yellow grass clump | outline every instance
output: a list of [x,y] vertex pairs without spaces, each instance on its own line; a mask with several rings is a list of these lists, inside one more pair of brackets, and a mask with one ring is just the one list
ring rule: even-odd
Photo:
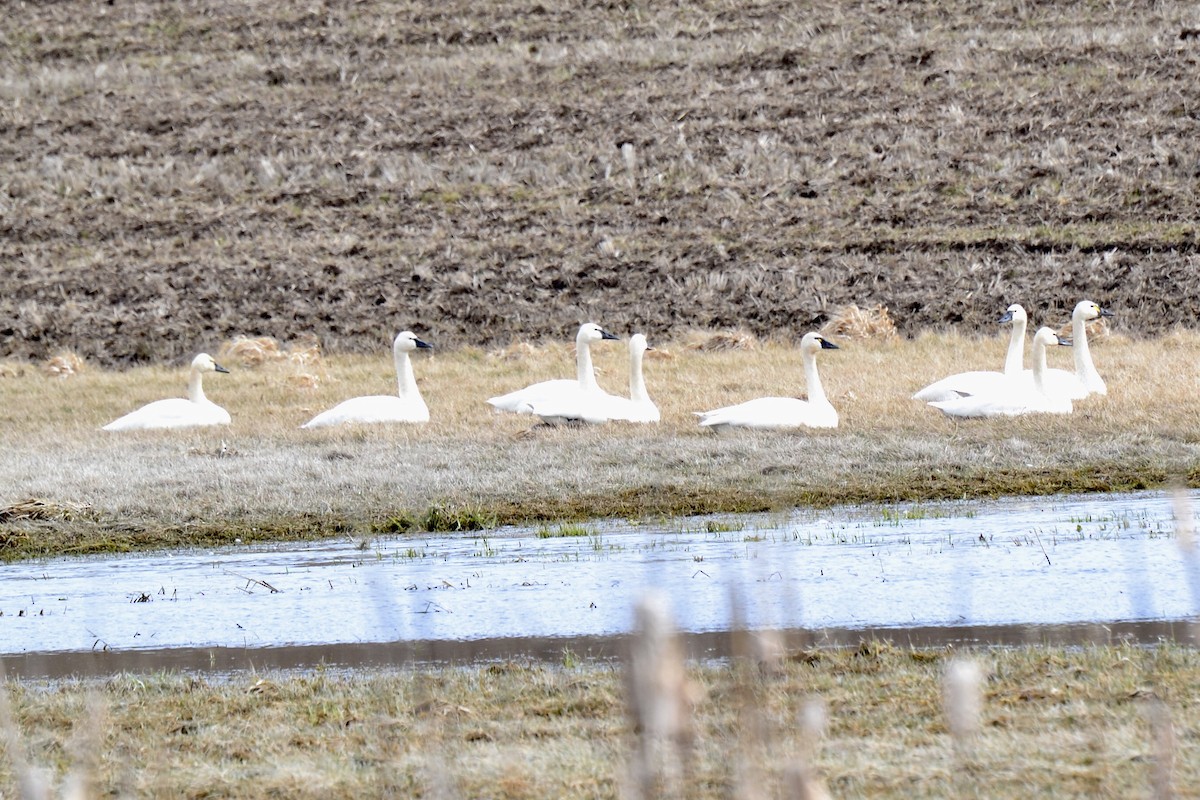
[[222,361],[234,361],[244,368],[252,368],[283,360],[286,356],[277,340],[271,337],[259,337],[253,338],[242,336],[238,336],[231,342],[224,344],[220,349],[218,355]]
[[84,369],[85,365],[84,359],[75,353],[64,350],[46,361],[42,367],[42,371],[49,376],[64,379],[77,374]]
[[742,329],[733,329],[722,331],[690,331],[685,338],[684,346],[688,349],[707,352],[729,350],[755,350],[758,346],[758,338],[752,333]]
[[0,509],[0,522],[9,522],[23,520],[70,519],[90,513],[92,509],[91,504],[53,501],[42,498],[27,498]]
[[820,330],[823,335],[855,339],[873,339],[894,340],[898,335],[893,321],[886,306],[878,305],[862,310],[854,304],[840,308]]

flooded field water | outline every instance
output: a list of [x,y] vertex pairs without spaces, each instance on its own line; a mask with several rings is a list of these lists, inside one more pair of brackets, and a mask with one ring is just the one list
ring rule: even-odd
[[273,548],[249,547],[138,556],[57,559],[0,566],[0,647],[8,674],[52,676],[153,668],[226,670],[250,666],[356,665],[519,657],[557,658],[567,649],[582,655],[618,656],[632,624],[632,604],[649,588],[666,593],[693,657],[726,656],[730,629],[781,630],[794,642],[851,643],[868,631],[919,644],[953,641],[976,642],[1148,640],[1187,637],[1200,605],[1200,558],[1187,536],[1177,534],[1171,500],[1160,493],[869,507],[751,517],[689,519],[657,524],[622,525],[610,523],[439,536],[413,535]]

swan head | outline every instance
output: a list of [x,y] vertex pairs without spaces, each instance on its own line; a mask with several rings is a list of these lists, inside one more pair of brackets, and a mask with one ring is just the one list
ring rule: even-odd
[[1116,316],[1110,311],[1103,308],[1098,304],[1093,301],[1085,300],[1078,303],[1075,308],[1072,315],[1072,319],[1093,320],[1102,317],[1111,317]]
[[1028,318],[1025,309],[1019,304],[1014,303],[1007,308],[1005,314],[997,321],[1001,324],[1012,322],[1027,322]]
[[617,340],[620,338],[605,330],[600,326],[594,323],[589,322],[582,325],[579,330],[576,339],[577,343],[589,343],[604,340]]
[[191,364],[191,369],[202,372],[206,372],[229,373],[229,370],[218,364],[212,356],[206,353],[199,353],[193,360]]
[[1039,345],[1044,348],[1054,346],[1071,346],[1071,341],[1059,336],[1057,332],[1048,327],[1042,327],[1036,333],[1033,340],[1035,347]]
[[654,348],[649,345],[646,336],[640,332],[631,336],[628,346],[631,352],[643,353]]
[[403,331],[396,335],[393,346],[394,352],[412,352],[418,349],[432,349],[432,345],[425,342],[420,339],[411,331]]
[[801,351],[807,353],[814,353],[822,349],[840,349],[837,345],[815,332],[810,332],[803,337],[801,343]]

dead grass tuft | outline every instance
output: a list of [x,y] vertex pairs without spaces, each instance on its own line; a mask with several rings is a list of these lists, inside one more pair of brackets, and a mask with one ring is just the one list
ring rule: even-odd
[[23,365],[18,362],[10,361],[0,361],[0,379],[20,377],[24,375],[25,370]]
[[243,336],[239,336],[232,341],[221,346],[218,356],[222,361],[234,361],[244,368],[255,368],[270,363],[276,363],[287,357],[277,340],[271,337],[263,337],[251,338]]
[[733,329],[724,331],[691,331],[686,336],[684,345],[687,349],[707,352],[731,350],[753,350],[758,348],[758,339],[754,334],[744,329]]
[[22,520],[68,520],[91,514],[93,506],[87,503],[56,502],[42,498],[27,498],[0,509],[0,522],[8,522]]
[[838,310],[820,330],[823,335],[855,339],[871,339],[894,340],[898,334],[887,307],[880,304],[866,309],[861,309],[856,305],[851,304]]
[[48,376],[63,379],[76,375],[85,368],[85,362],[83,358],[74,352],[64,350],[46,361],[42,367],[42,371]]
[[[1114,336],[1110,325],[1107,318],[1102,317],[1097,319],[1088,321],[1086,325],[1086,329],[1089,343],[1099,342],[1107,340]],[[1070,339],[1073,335],[1072,321],[1068,321],[1059,328],[1057,332],[1059,336]]]

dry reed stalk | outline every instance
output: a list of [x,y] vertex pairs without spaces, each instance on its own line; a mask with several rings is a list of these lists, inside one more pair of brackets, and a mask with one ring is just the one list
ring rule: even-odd
[[863,310],[853,304],[839,309],[820,330],[822,335],[856,339],[870,339],[893,340],[898,336],[896,328],[887,307],[880,304]]
[[1156,800],[1170,800],[1174,797],[1173,784],[1174,765],[1177,743],[1169,709],[1163,701],[1153,697],[1142,710],[1150,726],[1152,751],[1151,772],[1152,797]]
[[632,796],[638,798],[681,796],[680,790],[686,786],[694,736],[692,708],[695,701],[694,690],[686,676],[682,646],[675,632],[667,600],[661,593],[649,592],[640,599],[635,608],[635,627],[626,679],[629,708],[638,736],[636,749],[631,764]]
[[943,702],[948,726],[960,758],[969,758],[975,739],[979,731],[982,708],[982,671],[977,663],[968,659],[956,658],[947,665],[943,685]]
[[73,352],[64,350],[46,361],[42,367],[42,371],[48,376],[63,379],[76,375],[85,368],[85,363],[83,358]]
[[2,361],[0,364],[0,379],[19,377],[24,374],[24,369],[22,365],[18,363],[9,361]]

